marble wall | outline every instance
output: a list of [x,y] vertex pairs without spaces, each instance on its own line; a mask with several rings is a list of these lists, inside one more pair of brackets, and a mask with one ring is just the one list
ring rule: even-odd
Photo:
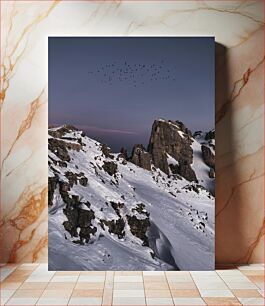
[[216,128],[217,140],[216,243],[216,262],[263,262],[264,248],[264,223],[263,198],[264,166],[263,162],[264,144],[263,129],[264,111],[263,107],[264,59],[264,16],[263,1],[87,1],[1,1],[1,8],[1,224],[1,250],[0,262],[47,262],[47,256],[47,89],[47,36],[88,36],[109,35],[148,36],[152,35],[195,36],[216,36]]

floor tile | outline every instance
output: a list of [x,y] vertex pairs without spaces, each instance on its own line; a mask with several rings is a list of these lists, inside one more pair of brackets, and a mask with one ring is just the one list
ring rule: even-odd
[[144,282],[166,282],[167,280],[165,276],[155,275],[153,276],[144,276],[143,278]]
[[143,280],[142,276],[116,276],[115,274],[114,278],[114,282],[137,282],[135,283],[139,282],[142,282]]
[[100,298],[83,298],[77,297],[79,298],[71,298],[68,303],[68,305],[76,305],[81,306],[79,305],[84,305],[88,306],[91,305],[95,306],[103,304],[102,303],[102,299]]
[[144,289],[144,283],[142,282],[138,282],[140,283],[114,283],[114,289],[117,290],[139,290]]
[[86,275],[80,275],[78,279],[78,282],[104,282],[105,280],[105,276],[102,276],[98,275],[100,276]]
[[43,275],[39,274],[41,275],[31,275],[27,278],[25,282],[48,282],[52,279],[53,275]]
[[248,277],[247,275],[247,279],[252,282],[264,282],[264,276],[260,275],[252,275],[254,276],[249,275]]
[[254,305],[252,306],[260,305],[264,305],[264,298],[239,298],[239,302],[240,301],[242,305],[249,305],[247,306]]
[[208,290],[224,290],[228,289],[225,283],[223,282],[203,282],[199,283],[196,283],[196,287],[197,285],[198,289],[203,290],[203,289]]
[[1,296],[0,299],[0,305],[5,305],[9,299],[10,298],[4,297]]
[[71,276],[59,275],[55,275],[51,280],[50,282],[56,282],[65,283],[69,282],[73,283],[71,282],[76,282],[78,278],[78,276]]
[[75,288],[73,287],[75,287],[77,283],[75,282],[68,282],[64,283],[60,282],[50,282],[45,289],[50,290],[71,290]]
[[152,306],[162,305],[171,306],[171,305],[174,306],[174,304],[172,298],[146,298],[146,304]]
[[47,282],[24,282],[20,287],[19,289],[28,290],[43,290],[47,287],[49,283]]
[[94,289],[103,289],[104,287],[104,283],[100,282],[102,283],[86,282],[82,282],[78,283],[78,281],[75,286],[75,289],[85,289],[89,290]]
[[94,275],[99,276],[104,276],[108,273],[110,273],[108,272],[114,273],[114,271],[83,271],[79,272],[80,274],[81,275],[87,275],[92,276]]
[[163,274],[164,273],[168,276],[168,275],[170,276],[174,275],[179,276],[189,275],[190,277],[190,272],[188,271],[165,271],[165,273],[163,270]]
[[190,283],[180,283],[176,282],[178,283],[169,283],[169,286],[171,290],[178,289],[197,289],[196,285],[194,285],[196,284],[192,282]]
[[220,277],[226,282],[250,282],[249,278],[243,275],[236,276],[228,275],[227,276],[223,275]]
[[103,295],[103,289],[74,289],[72,295],[72,297],[102,297]]
[[20,289],[18,290],[14,293],[13,298],[39,298],[42,294],[43,290],[37,289],[24,290],[24,289],[22,290]]
[[238,298],[232,298],[210,297],[206,297],[204,298],[203,298],[207,305],[217,306],[226,305],[224,306],[233,305],[241,305],[241,303],[236,299]]
[[163,271],[143,271],[143,276],[149,276],[147,275],[154,276],[152,275],[157,276],[161,276],[159,275],[164,276],[165,274],[165,272]]
[[36,305],[48,305],[52,306],[56,305],[61,306],[68,305],[69,298],[60,298],[56,297],[58,298],[40,298],[37,303]]
[[262,297],[265,297],[264,290],[258,290],[258,291]]
[[61,276],[79,276],[81,272],[77,271],[57,271],[56,273],[55,271],[55,276],[58,276],[56,275]]
[[149,289],[160,290],[164,290],[169,289],[168,283],[166,282],[146,282],[145,284],[144,282],[144,287],[146,290]]
[[41,296],[41,298],[45,299],[48,298],[70,298],[72,291],[73,290],[44,290]]
[[241,271],[237,269],[228,269],[226,270],[216,270],[217,274],[220,276],[226,275],[235,276],[240,276],[245,274],[243,272],[245,271]]
[[10,298],[6,304],[7,305],[15,305],[17,306],[24,305],[28,306],[35,305],[38,300],[38,298]]
[[123,305],[121,306],[130,305],[136,306],[141,305],[146,305],[146,303],[145,298],[139,297],[130,297],[132,298],[124,297],[113,297],[113,305]]
[[263,276],[263,278],[265,274],[264,270],[242,270],[242,273],[247,276]]
[[264,282],[255,282],[255,284],[259,289],[264,290],[265,285]]
[[6,265],[0,268],[0,281],[2,281],[8,277],[17,267],[17,265],[11,266],[6,266]]
[[145,290],[145,296],[149,298],[161,297],[162,298],[169,298],[171,297],[171,293],[170,290],[153,290],[149,289],[151,290]]
[[196,297],[200,297],[199,291],[196,289],[174,289],[170,291],[172,292],[171,293],[174,298],[179,298]]
[[206,289],[208,290],[200,290],[200,295],[203,297],[234,297],[233,293],[229,290],[210,290]]
[[264,266],[261,264],[254,264],[246,265],[242,264],[244,265],[237,265],[237,267],[238,269],[243,271],[244,270],[263,270],[264,272]]
[[0,292],[0,296],[4,298],[10,298],[15,292],[15,290],[1,290]]
[[[115,276],[142,276],[143,274],[143,272],[141,271],[115,271]],[[155,271],[150,271],[153,272]]]
[[215,276],[217,275],[216,271],[191,271],[190,273],[192,276],[193,278],[194,276],[203,277]]
[[254,284],[250,282],[226,282],[226,286],[227,285],[229,289],[258,289],[258,287]]
[[183,275],[185,276],[167,276],[167,281],[171,283],[174,282],[182,282],[180,283],[187,282],[193,282],[193,281],[192,277],[188,275]]
[[102,306],[110,306],[112,305],[112,301],[113,291],[108,289],[106,289],[108,290],[104,289],[102,301]]
[[259,291],[254,289],[234,289],[236,290],[232,290],[233,294],[237,297],[243,298],[246,297],[252,298],[253,297],[261,297],[261,295]]
[[206,305],[202,298],[173,298],[174,302],[174,305],[182,305],[180,306],[187,305]]
[[3,291],[3,289],[8,290],[15,290],[19,288],[22,284],[23,283],[17,282],[5,282],[5,281],[1,283],[0,286]]
[[136,297],[143,297],[143,298],[145,297],[145,293],[144,290],[113,290],[113,298],[120,297],[129,297],[127,298]]

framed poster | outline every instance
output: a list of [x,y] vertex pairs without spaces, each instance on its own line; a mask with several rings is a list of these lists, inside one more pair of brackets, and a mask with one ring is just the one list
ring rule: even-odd
[[214,218],[215,206],[214,187],[215,177],[214,80],[214,52],[215,42],[213,37],[49,37],[49,115],[48,158],[49,176],[48,180],[49,194],[49,270],[214,270]]

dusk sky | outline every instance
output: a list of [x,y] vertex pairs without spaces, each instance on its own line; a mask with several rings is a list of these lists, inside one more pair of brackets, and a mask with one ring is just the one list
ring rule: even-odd
[[207,131],[214,128],[215,87],[214,72],[214,51],[215,45],[213,37],[141,37],[126,38],[66,37],[51,37],[49,43],[49,125],[71,124],[85,131],[87,136],[109,145],[114,152],[118,152],[121,147],[126,147],[130,152],[133,145],[140,142],[147,148],[153,121],[158,118],[182,121],[191,131],[202,130]]

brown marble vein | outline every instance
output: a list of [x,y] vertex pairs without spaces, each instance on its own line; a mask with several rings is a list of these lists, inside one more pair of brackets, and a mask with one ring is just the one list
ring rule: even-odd
[[258,233],[257,237],[255,239],[250,245],[247,250],[246,254],[242,256],[242,257],[235,261],[235,263],[250,263],[251,255],[252,257],[253,253],[257,247],[261,240],[262,239],[264,239],[264,234],[265,220],[264,218],[262,225],[259,230]]
[[[7,34],[6,48],[3,52],[4,56],[1,60],[1,69],[3,73],[1,77],[0,108],[4,102],[6,95],[7,90],[8,90],[11,77],[11,74],[19,61],[20,61],[24,54],[27,46],[28,41],[24,39],[26,35],[30,33],[30,30],[35,28],[42,20],[48,17],[50,13],[56,6],[61,0],[54,0],[47,10],[38,14],[35,19],[33,19],[30,23],[26,25],[22,31],[13,47],[9,53],[7,50],[7,48],[9,45],[8,39],[10,38],[13,26],[14,19],[18,13],[15,6],[16,5],[16,1],[13,2],[13,6],[10,17],[10,25]],[[19,46],[23,41],[24,40],[25,44],[23,49],[18,56],[14,60],[12,64],[12,58],[14,54],[18,49]],[[5,64],[7,62],[10,64],[7,68]]]
[[264,177],[264,173],[261,174],[257,176],[255,176],[256,172],[255,169],[252,174],[251,174],[249,178],[241,182],[240,183],[233,186],[230,194],[228,198],[228,199],[223,206],[216,214],[216,218],[218,218],[221,213],[225,210],[230,203],[234,203],[231,201],[233,197],[235,192],[245,184],[246,184],[257,179],[261,177]]
[[222,106],[216,113],[216,120],[215,118],[216,124],[224,117],[227,112],[228,109],[231,105],[238,97],[248,82],[251,75],[254,72],[264,63],[264,56],[263,59],[259,61],[257,65],[253,68],[251,68],[249,67],[240,79],[234,82],[231,94],[229,100],[225,103]]
[[11,153],[14,147],[19,139],[24,133],[26,130],[30,129],[32,122],[33,119],[38,109],[41,105],[44,102],[41,102],[41,99],[45,91],[45,89],[43,89],[39,95],[35,100],[30,103],[30,109],[27,115],[27,116],[22,122],[20,126],[16,136],[7,154],[3,159],[2,164],[2,168],[4,163]]
[[46,185],[39,193],[35,194],[28,188],[23,192],[17,202],[22,202],[22,208],[15,217],[11,217],[8,223],[17,230],[18,234],[17,240],[12,249],[10,253],[9,262],[16,262],[16,258],[18,250],[26,244],[30,243],[37,229],[35,228],[31,231],[30,235],[26,238],[21,238],[23,231],[27,228],[32,224],[37,221],[42,212],[47,206],[47,199],[48,189]]

